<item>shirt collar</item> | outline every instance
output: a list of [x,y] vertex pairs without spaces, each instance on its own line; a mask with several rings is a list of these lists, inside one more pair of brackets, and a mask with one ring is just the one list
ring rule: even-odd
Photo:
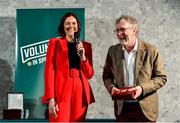
[[136,42],[134,47],[133,50],[136,51],[137,51],[138,45],[138,41],[136,37]]

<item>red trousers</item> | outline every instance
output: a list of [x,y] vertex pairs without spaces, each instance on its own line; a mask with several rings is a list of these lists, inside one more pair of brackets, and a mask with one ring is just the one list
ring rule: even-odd
[[76,122],[85,121],[85,119],[87,111],[88,106],[83,106],[83,96],[84,98],[83,92],[83,88],[81,80],[79,77],[79,70],[75,69],[71,69],[70,71],[70,75],[67,82],[68,82],[68,85],[69,91],[64,93],[67,95],[64,97],[69,99],[65,99],[69,101],[65,102],[61,102],[58,104],[59,110],[58,112],[57,110],[57,118],[53,118],[50,113],[49,116],[50,123],[51,122]]

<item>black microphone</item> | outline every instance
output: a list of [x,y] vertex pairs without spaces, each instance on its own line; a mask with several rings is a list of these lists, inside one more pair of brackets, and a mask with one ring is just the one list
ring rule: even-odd
[[[79,45],[80,37],[80,33],[78,32],[74,32],[74,39],[77,45],[78,43]],[[83,51],[84,50],[80,50],[79,53],[79,54],[82,59]]]
[[78,32],[74,32],[74,39],[77,44],[78,44],[80,39],[79,36],[80,38],[80,33]]

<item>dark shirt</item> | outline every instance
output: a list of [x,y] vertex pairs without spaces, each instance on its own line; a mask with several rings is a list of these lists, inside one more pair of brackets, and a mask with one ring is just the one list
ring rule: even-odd
[[68,50],[69,64],[70,69],[75,68],[79,70],[80,68],[80,59],[77,53],[77,48],[75,47],[76,43],[74,43],[68,42]]

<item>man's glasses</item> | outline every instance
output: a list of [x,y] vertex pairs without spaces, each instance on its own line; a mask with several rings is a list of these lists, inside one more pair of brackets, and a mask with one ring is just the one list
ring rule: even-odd
[[124,32],[129,29],[133,29],[130,27],[128,28],[122,28],[116,29],[115,28],[114,33],[116,33],[116,34],[120,32]]

